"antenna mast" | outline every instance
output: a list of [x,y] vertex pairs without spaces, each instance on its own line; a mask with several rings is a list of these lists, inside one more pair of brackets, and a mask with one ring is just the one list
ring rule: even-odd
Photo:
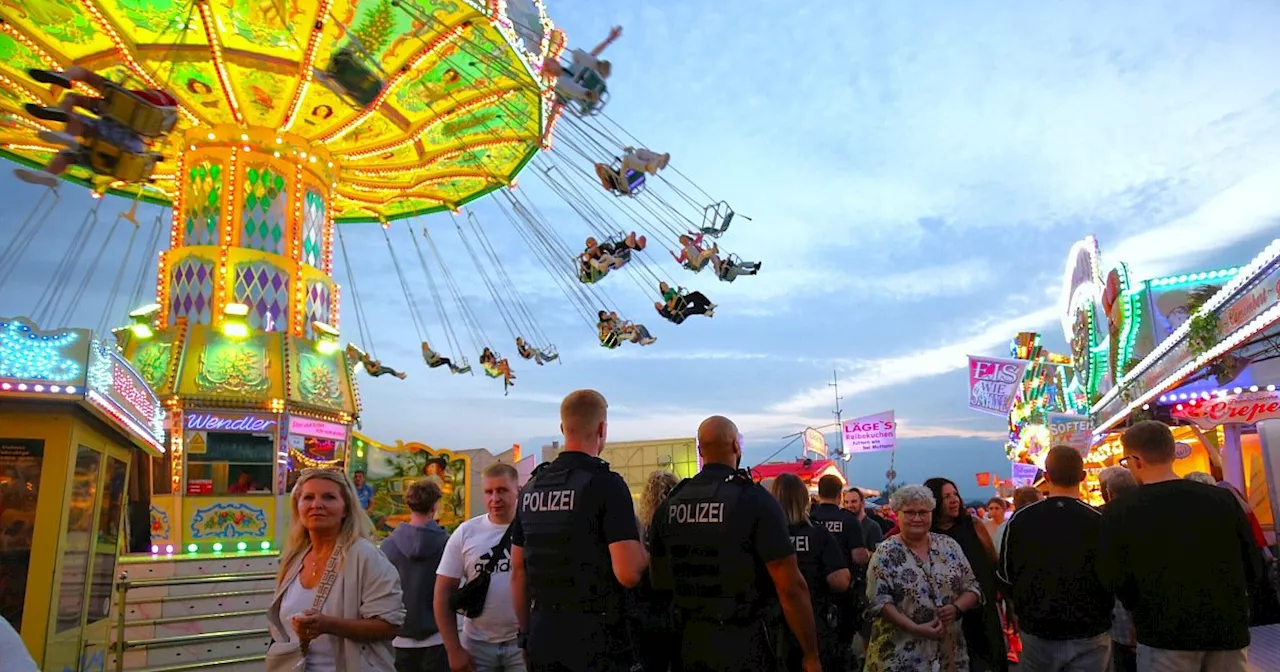
[[836,420],[836,424],[839,429],[838,440],[839,442],[840,468],[842,475],[848,478],[846,471],[847,460],[844,459],[843,448],[843,438],[842,409],[840,403],[843,399],[839,394],[839,390],[838,371],[833,366],[833,381],[827,385],[834,388],[835,406],[832,412]]

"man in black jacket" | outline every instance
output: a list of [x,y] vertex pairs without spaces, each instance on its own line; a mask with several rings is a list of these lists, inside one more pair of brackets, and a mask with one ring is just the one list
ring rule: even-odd
[[1218,672],[1243,672],[1249,669],[1247,650],[1249,643],[1249,593],[1263,582],[1263,561],[1244,513],[1230,491],[1180,478],[1173,469],[1177,444],[1169,428],[1156,420],[1133,424],[1122,436],[1123,457],[1119,462],[1131,472],[1141,487],[1108,504],[1102,518],[1101,550],[1103,577],[1132,614],[1138,642],[1137,665],[1139,670],[1200,669]]
[[1102,514],[1081,500],[1080,485],[1085,476],[1082,456],[1076,448],[1062,445],[1051,447],[1044,464],[1050,497],[1018,508],[1005,527],[998,576],[1019,620],[1024,646],[1020,662],[1025,669],[1103,672],[1110,658],[1110,629],[1114,598],[1099,577],[1097,564]]
[[399,572],[406,614],[400,635],[393,640],[397,672],[424,672],[449,670],[447,653],[434,616],[433,604],[437,571],[449,535],[435,520],[437,506],[442,495],[440,487],[432,481],[424,479],[411,484],[404,498],[410,511],[410,521],[396,527],[392,534],[379,547]]

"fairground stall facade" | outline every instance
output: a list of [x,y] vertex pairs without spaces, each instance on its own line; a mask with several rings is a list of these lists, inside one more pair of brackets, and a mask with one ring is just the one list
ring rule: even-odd
[[1096,240],[1090,237],[1075,245],[1068,261],[1063,296],[1063,330],[1070,343],[1073,365],[1069,389],[1089,400],[1087,421],[1093,432],[1088,461],[1099,467],[1114,463],[1120,451],[1118,433],[1135,420],[1158,418],[1174,427],[1179,453],[1175,468],[1179,473],[1202,470],[1228,482],[1244,493],[1264,527],[1273,527],[1277,502],[1270,495],[1280,461],[1280,332],[1280,239],[1276,239],[1247,265],[1133,282],[1123,262],[1103,267]]

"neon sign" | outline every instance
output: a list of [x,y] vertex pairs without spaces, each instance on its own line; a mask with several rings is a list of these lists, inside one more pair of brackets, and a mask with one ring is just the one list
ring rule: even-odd
[[83,385],[85,371],[83,363],[88,357],[88,331],[75,329],[52,332],[42,332],[24,318],[0,318],[0,378]]
[[211,431],[251,433],[267,431],[276,424],[275,420],[249,414],[237,415],[194,412],[185,415],[185,428],[190,431]]
[[291,417],[289,421],[289,433],[337,441],[346,441],[347,429],[344,425],[314,419],[298,417]]

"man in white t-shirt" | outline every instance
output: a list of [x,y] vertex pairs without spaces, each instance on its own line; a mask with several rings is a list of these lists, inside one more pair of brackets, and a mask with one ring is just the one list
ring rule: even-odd
[[510,582],[510,537],[499,553],[499,560],[491,576],[483,612],[475,619],[465,618],[461,638],[449,616],[453,613],[450,604],[461,583],[473,581],[489,563],[492,551],[502,540],[515,516],[518,490],[518,473],[511,464],[495,463],[482,472],[482,486],[488,513],[463,522],[450,537],[437,571],[434,607],[452,670],[474,670],[478,672],[525,672],[524,655],[518,645],[518,623],[515,615]]
[[0,669],[9,672],[38,672],[38,668],[25,646],[24,642],[6,618],[0,616]]

